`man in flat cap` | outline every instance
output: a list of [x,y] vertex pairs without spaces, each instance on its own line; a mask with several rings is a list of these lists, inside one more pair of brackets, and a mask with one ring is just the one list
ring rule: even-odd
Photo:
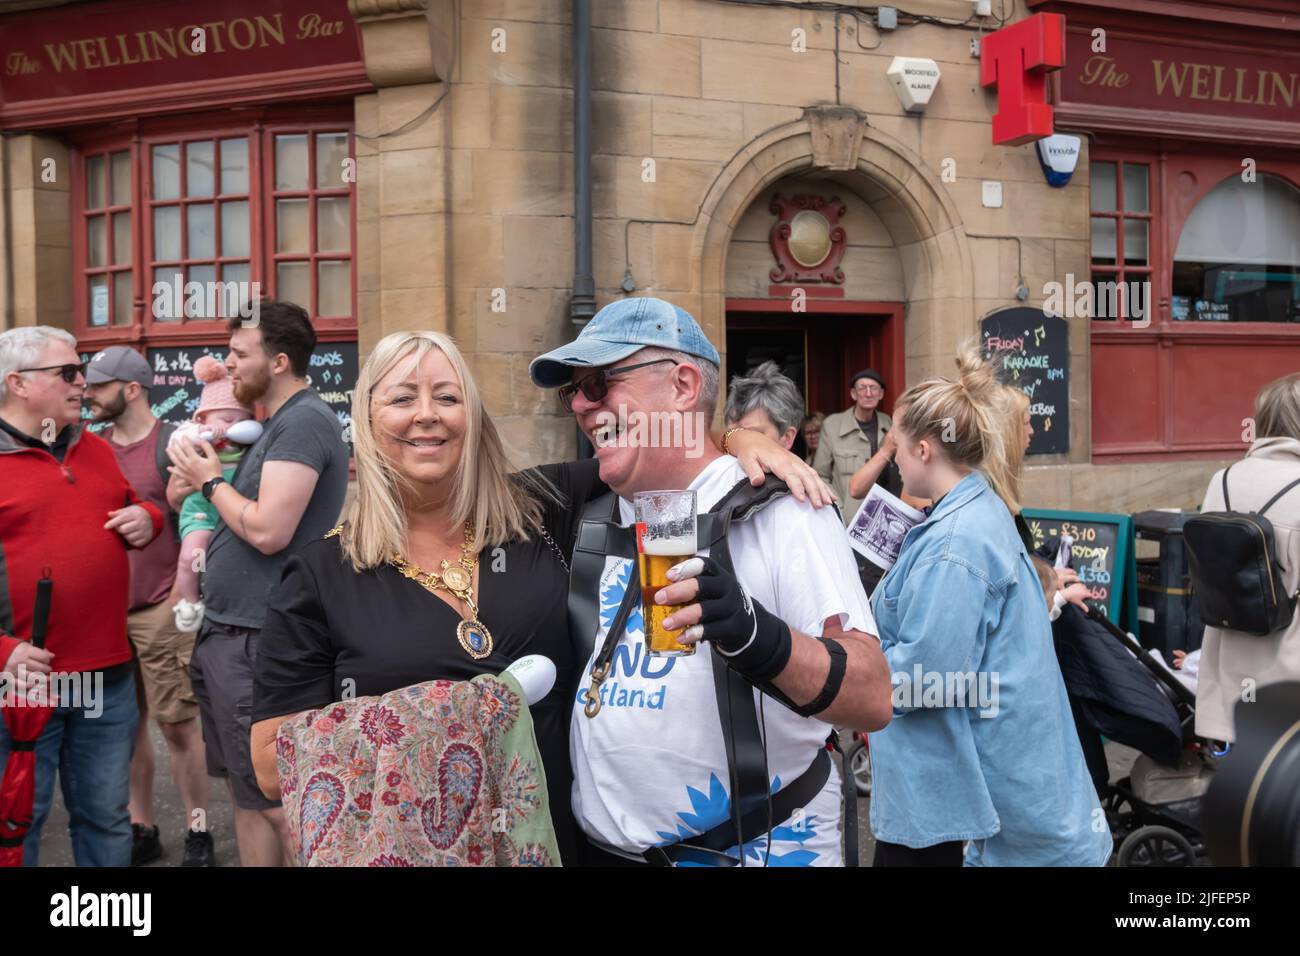
[[142,865],[162,857],[164,851],[153,813],[153,783],[156,760],[147,718],[157,721],[169,751],[172,777],[187,810],[182,866],[213,865],[213,844],[205,822],[209,790],[198,708],[188,671],[196,634],[180,630],[173,616],[174,588],[180,546],[166,492],[168,478],[166,448],[174,426],[154,416],[149,398],[154,375],[147,359],[131,347],[123,345],[108,347],[93,356],[86,368],[85,403],[93,421],[109,425],[99,435],[108,442],[125,477],[142,498],[151,502],[170,518],[163,530],[146,547],[131,552],[128,633],[138,664],[135,674],[140,719],[131,767],[132,865]]
[[[884,378],[875,370],[865,369],[855,374],[850,383],[850,396],[854,403],[846,410],[828,416],[823,423],[820,440],[813,467],[838,495],[843,520],[846,526],[851,523],[873,483],[895,495],[902,496],[902,477],[894,461],[895,447],[890,416],[879,408],[885,393]],[[855,553],[863,584],[869,595],[883,574],[883,570]],[[852,485],[858,485],[859,497],[850,493]],[[852,478],[861,470],[859,480],[855,483]]]

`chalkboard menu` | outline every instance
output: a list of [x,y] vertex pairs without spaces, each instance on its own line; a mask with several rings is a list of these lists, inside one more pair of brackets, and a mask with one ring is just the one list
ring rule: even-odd
[[[217,346],[188,346],[148,349],[146,357],[154,373],[154,384],[150,391],[151,406],[154,415],[168,422],[180,423],[191,419],[199,404],[203,385],[194,378],[193,363],[202,356],[211,355],[219,361],[224,361],[227,349],[225,345]],[[350,435],[353,388],[358,371],[358,348],[356,343],[319,343],[312,355],[307,379],[335,413],[346,436]]]
[[1000,378],[1008,384],[1022,389],[1030,400],[1030,413],[1034,434],[1027,451],[1029,455],[1058,454],[1068,452],[1070,438],[1069,415],[1069,340],[1066,320],[1033,308],[1018,307],[998,310],[981,321],[981,345],[984,356],[996,369]]
[[1072,537],[1070,566],[1076,570],[1082,583],[1089,588],[1088,603],[1097,607],[1110,618],[1137,634],[1136,567],[1132,520],[1129,515],[1030,509],[1024,509],[1022,514],[1033,536],[1036,549],[1045,544],[1053,545],[1050,562],[1054,563],[1056,547],[1065,533]]
[[[108,423],[92,423],[90,420],[91,414],[83,400],[81,411],[81,421],[87,431],[97,433],[106,428]],[[96,353],[92,352],[80,351],[79,358],[83,365],[87,365]]]

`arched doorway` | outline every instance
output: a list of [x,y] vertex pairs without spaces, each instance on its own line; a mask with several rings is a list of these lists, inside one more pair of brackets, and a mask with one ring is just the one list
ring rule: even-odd
[[[750,348],[743,335],[746,324],[766,330],[775,340],[782,331],[805,336],[805,351],[838,360],[844,379],[856,368],[873,365],[891,377],[889,394],[897,396],[907,384],[949,369],[958,343],[975,332],[975,303],[971,253],[955,204],[919,155],[869,123],[867,116],[846,107],[810,107],[800,120],[767,130],[736,155],[715,181],[703,203],[693,232],[691,256],[692,286],[700,295],[698,315],[707,334],[715,341]],[[814,189],[827,196],[837,195],[847,204],[846,217],[853,216],[844,282],[864,298],[808,296],[808,310],[794,328],[780,329],[778,323],[791,324],[788,292],[771,293],[771,258],[759,269],[770,221],[762,222],[772,193],[791,186]],[[848,406],[847,381],[835,382],[829,370],[816,376],[828,391],[809,393],[811,404],[829,412]],[[724,353],[725,373],[730,377],[732,356]],[[835,331],[837,322],[846,322],[849,333]],[[830,336],[817,341],[814,332]]]
[[[839,180],[804,175],[788,177],[766,188],[746,209],[731,236],[726,275],[726,344],[728,380],[772,359],[801,388],[808,411],[829,414],[849,406],[848,385],[851,374],[866,367],[878,370],[889,384],[882,407],[888,412],[905,379],[902,327],[906,294],[902,261],[888,226],[856,190],[870,182],[854,173]],[[802,228],[790,237],[791,209],[797,209],[794,217]]]

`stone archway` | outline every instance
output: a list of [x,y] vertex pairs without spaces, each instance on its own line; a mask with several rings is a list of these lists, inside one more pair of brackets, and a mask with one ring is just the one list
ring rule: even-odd
[[737,153],[715,180],[705,198],[691,238],[692,287],[700,297],[700,322],[713,341],[725,341],[725,293],[726,259],[731,234],[744,212],[767,186],[786,176],[814,171],[861,196],[883,220],[893,237],[903,268],[907,307],[904,341],[908,382],[949,369],[959,341],[975,332],[973,264],[970,248],[955,205],[917,154],[871,125],[866,115],[848,107],[815,107],[807,109],[800,120],[770,129]]

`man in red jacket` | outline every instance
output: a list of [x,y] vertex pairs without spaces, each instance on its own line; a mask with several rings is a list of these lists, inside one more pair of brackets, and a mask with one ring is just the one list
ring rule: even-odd
[[[78,425],[85,381],[74,337],[64,331],[45,326],[0,332],[0,681],[6,685],[0,704],[10,704],[33,688],[59,689],[58,705],[36,746],[37,771],[33,824],[24,843],[24,865],[37,864],[41,830],[51,806],[56,773],[61,774],[74,856],[78,865],[128,866],[133,841],[128,810],[129,763],[138,719],[127,630],[129,583],[128,548],[144,547],[162,528],[164,517],[155,505],[140,501],[122,474],[110,446]],[[31,632],[36,583],[48,567],[54,584],[45,649],[37,649],[26,638]],[[0,768],[7,762],[12,739],[0,721]]]

